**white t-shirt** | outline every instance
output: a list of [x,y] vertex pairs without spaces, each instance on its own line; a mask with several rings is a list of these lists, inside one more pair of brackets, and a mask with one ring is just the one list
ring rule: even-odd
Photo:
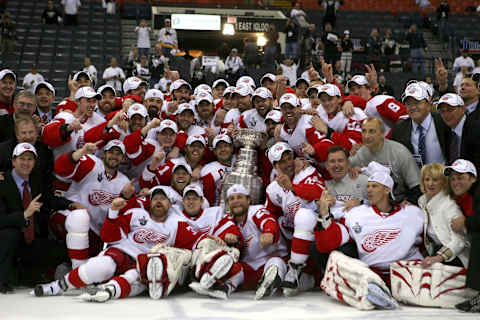
[[82,70],[88,72],[92,79],[96,84],[97,80],[97,69],[92,65],[91,65],[87,67],[82,68],[84,69]]
[[456,68],[464,67],[473,68],[471,69],[475,68],[475,64],[472,58],[470,57],[466,57],[460,56],[455,59],[453,67]]
[[[108,68],[104,70],[103,77],[106,82],[106,84],[114,87],[116,91],[121,91],[122,89],[122,82],[126,77],[123,71],[120,67],[108,67]],[[110,78],[113,77],[117,77],[121,79],[113,80],[105,80],[106,79]]]
[[24,77],[23,84],[24,88],[33,91],[33,89],[37,83],[44,81],[44,80],[43,76],[39,73],[34,74],[30,73],[29,73]]
[[290,86],[294,86],[297,78],[297,73],[298,65],[296,64],[292,64],[291,66],[283,65],[285,64],[280,64],[280,66],[282,70],[283,75],[289,80],[289,84]]
[[81,5],[81,4],[80,0],[62,0],[61,4],[65,7],[65,13],[69,15],[74,15],[78,14],[78,9]]
[[150,36],[151,28],[149,27],[142,27],[138,26],[134,29],[137,33],[137,47],[140,48],[149,48],[151,47],[150,40]]

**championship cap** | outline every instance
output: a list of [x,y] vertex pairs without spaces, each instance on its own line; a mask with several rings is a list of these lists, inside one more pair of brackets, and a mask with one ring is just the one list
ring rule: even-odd
[[364,85],[368,85],[368,83],[367,78],[363,75],[355,75],[352,79],[347,82],[347,87],[350,88],[350,86],[354,83],[360,86]]
[[298,107],[300,104],[298,97],[294,94],[290,93],[286,93],[282,95],[280,99],[279,104],[280,108],[284,103],[287,103],[293,106],[294,107]]
[[12,157],[17,157],[21,155],[26,152],[32,152],[37,158],[37,153],[35,147],[29,143],[20,143],[18,144],[17,144],[13,151],[13,153]]
[[272,165],[276,162],[281,160],[283,153],[288,151],[293,152],[293,150],[290,146],[290,145],[285,142],[278,142],[273,145],[272,145],[268,151],[268,158]]
[[4,77],[8,75],[12,75],[13,76],[15,83],[17,80],[15,73],[12,70],[8,69],[4,69],[0,71],[0,80],[3,80]]
[[76,81],[77,81],[80,76],[83,75],[87,76],[87,77],[92,83],[92,79],[90,75],[87,71],[80,71],[74,74],[76,75],[73,76],[73,80]]
[[223,84],[226,88],[230,86],[228,82],[224,79],[218,79],[214,81],[212,85],[212,88],[216,88],[218,85]]
[[445,103],[453,107],[460,106],[464,106],[464,102],[462,98],[458,95],[453,93],[448,93],[446,94],[445,94],[440,98],[436,104],[437,104],[437,107],[441,104]]
[[[374,172],[368,179],[368,182],[376,182],[385,186],[391,189],[391,191],[393,190],[394,182],[389,173],[388,173],[384,171],[376,171],[378,172]],[[392,196],[393,198],[393,193]]]
[[223,141],[229,144],[232,144],[232,140],[231,139],[228,135],[224,134],[219,134],[221,135],[216,136],[212,144],[214,149],[215,147],[216,149],[216,145],[221,141]]
[[179,114],[183,113],[184,111],[189,110],[193,112],[195,115],[195,111],[194,108],[191,104],[187,103],[183,103],[179,105],[177,111],[175,113],[176,115]]
[[197,95],[195,101],[197,105],[201,103],[202,101],[206,101],[210,103],[210,104],[213,103],[213,99],[212,95],[208,92],[204,91],[200,91]]
[[183,197],[185,197],[186,196],[188,192],[194,192],[196,193],[198,197],[203,198],[204,195],[203,194],[202,188],[197,184],[191,184],[187,186],[184,189],[183,193]]
[[403,94],[402,95],[402,103],[405,101],[407,97],[411,97],[418,101],[424,100],[429,100],[430,97],[427,91],[423,86],[418,83],[411,83],[411,84],[407,86]]
[[186,142],[186,145],[190,145],[191,144],[198,141],[202,143],[205,147],[206,146],[206,142],[204,137],[200,135],[192,135],[194,136],[189,136]]
[[321,86],[320,85],[317,95],[319,98],[320,94],[325,93],[328,95],[332,97],[335,96],[341,97],[341,93],[337,86],[332,84],[325,84]]
[[268,119],[272,120],[277,123],[280,123],[282,119],[282,115],[281,111],[276,110],[272,110],[268,112],[265,118],[265,123]]
[[271,73],[267,73],[260,79],[260,83],[263,87],[263,81],[267,79],[273,81],[271,82],[275,82],[276,78],[277,77],[273,74]]
[[175,163],[174,168],[173,166],[172,173],[174,173],[175,172],[177,168],[183,167],[189,174],[190,175],[192,175],[192,170],[189,164],[182,160],[178,161],[180,162]]
[[322,85],[320,84],[316,84],[312,86],[307,89],[307,96],[311,96],[310,95],[313,90],[317,91],[317,96],[320,89],[321,86],[322,88]]
[[153,198],[156,194],[161,193],[166,197],[169,199],[170,199],[169,197],[170,191],[167,186],[158,185],[158,186],[153,187],[150,191],[150,199],[154,199]]
[[162,132],[163,130],[167,129],[167,128],[172,130],[176,133],[178,133],[178,129],[177,125],[174,121],[167,119],[166,119],[162,121],[161,122],[158,128],[158,132]]
[[249,196],[249,193],[247,189],[242,185],[238,184],[233,184],[227,191],[227,198],[228,198],[234,194],[242,194],[248,196]]
[[145,96],[145,100],[147,100],[153,98],[158,98],[162,99],[163,102],[165,100],[164,95],[160,90],[156,89],[150,89],[146,92]]
[[235,90],[235,87],[234,86],[230,86],[228,87],[224,90],[223,94],[224,98],[225,96],[233,94]]
[[121,140],[115,139],[109,141],[104,148],[104,151],[107,151],[114,147],[118,147],[123,152],[121,153],[125,154],[125,147]]
[[444,174],[445,176],[449,176],[450,175],[452,170],[459,173],[470,173],[476,177],[477,177],[477,171],[473,163],[467,160],[462,159],[458,159],[453,162],[451,166],[447,166],[444,170]]
[[407,83],[407,87],[411,85],[412,84],[417,84],[424,88],[429,96],[429,98],[432,98],[434,93],[433,88],[427,83],[424,81],[412,80]]
[[43,81],[36,84],[33,91],[35,95],[37,93],[37,89],[38,90],[41,88],[45,88],[51,92],[52,92],[55,97],[56,92],[53,86],[49,83],[45,81]]
[[237,87],[241,85],[239,84],[245,84],[249,86],[254,90],[256,88],[255,81],[249,76],[242,76],[237,80],[236,85]]
[[188,90],[192,90],[192,88],[190,84],[184,80],[183,79],[179,79],[175,81],[170,85],[170,95],[172,95],[174,90],[176,90],[182,87],[182,86],[186,86],[190,89]]
[[130,77],[126,79],[123,84],[123,90],[124,94],[127,94],[128,91],[137,89],[141,84],[147,84],[145,83],[147,82],[143,81],[137,77]]
[[104,91],[108,89],[112,91],[115,97],[116,93],[116,91],[113,86],[105,84],[106,85],[103,85],[97,89],[97,93],[99,94],[103,94],[103,90]]
[[362,173],[366,174],[364,175],[370,176],[377,172],[384,172],[390,175],[391,170],[387,167],[386,167],[375,161],[371,161],[368,166],[361,169]]
[[250,86],[248,84],[240,83],[235,89],[233,93],[234,94],[238,94],[242,96],[253,95],[254,91],[253,91],[254,89]]
[[93,98],[97,98],[95,99],[100,100],[102,99],[102,95],[97,93],[93,88],[89,87],[80,87],[76,92],[74,98],[76,100],[78,100],[85,97],[86,98],[88,99]]
[[148,112],[146,108],[143,104],[137,103],[133,103],[129,108],[127,114],[128,119],[130,119],[134,116],[132,115],[138,114],[142,116],[144,118],[148,116]]
[[260,97],[264,99],[269,99],[267,98],[273,99],[273,96],[269,89],[268,89],[264,87],[258,87],[254,92],[252,96],[252,102],[255,96],[256,96]]
[[196,97],[200,92],[204,91],[209,93],[212,94],[212,89],[209,85],[205,84],[200,84],[194,89],[194,93],[193,93]]

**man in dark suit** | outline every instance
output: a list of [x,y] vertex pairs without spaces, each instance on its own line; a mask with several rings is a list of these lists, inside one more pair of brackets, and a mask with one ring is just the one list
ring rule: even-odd
[[441,115],[443,122],[448,126],[446,143],[447,157],[447,163],[450,164],[457,159],[462,158],[470,161],[474,164],[476,168],[480,168],[480,122],[471,118],[466,116],[466,108],[462,98],[458,95],[449,93],[442,96],[438,103],[437,108]]
[[0,116],[0,142],[15,138],[15,117],[19,115],[25,115],[32,116],[36,109],[36,98],[34,94],[29,91],[23,90],[16,94],[14,99],[13,106],[14,112],[11,114]]
[[51,210],[75,209],[76,204],[64,198],[54,196],[50,190],[45,189],[41,178],[38,174],[32,173],[38,153],[30,143],[20,143],[14,149],[12,159],[13,169],[4,173],[4,178],[0,183],[0,244],[0,293],[13,292],[12,285],[17,283],[19,279],[24,284],[32,284],[39,281],[41,271],[45,272],[49,267],[53,267],[66,260],[67,256],[63,245],[48,239],[48,226],[49,214]]
[[443,121],[439,113],[430,111],[432,110],[431,98],[427,90],[420,83],[411,83],[406,89],[402,97],[402,102],[406,107],[409,118],[397,123],[394,127],[389,139],[402,143],[412,153],[420,168],[424,165],[429,163],[436,162],[445,163],[446,155],[446,150],[445,146],[448,127]]

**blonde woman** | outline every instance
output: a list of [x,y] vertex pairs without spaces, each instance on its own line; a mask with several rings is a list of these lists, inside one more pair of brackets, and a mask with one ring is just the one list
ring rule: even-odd
[[439,163],[431,163],[422,167],[421,174],[421,190],[423,194],[418,201],[419,206],[425,211],[425,222],[424,233],[425,245],[429,255],[422,262],[422,267],[429,267],[433,264],[439,262],[451,265],[467,267],[469,256],[469,244],[464,234],[460,234],[453,231],[450,224],[457,219],[462,219],[463,215],[460,209],[454,200],[448,195],[448,182],[447,177],[443,174],[445,166]]

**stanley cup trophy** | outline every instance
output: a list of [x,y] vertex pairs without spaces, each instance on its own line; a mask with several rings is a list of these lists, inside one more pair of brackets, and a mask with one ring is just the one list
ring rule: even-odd
[[221,195],[221,204],[224,204],[228,212],[228,210],[226,199],[227,190],[234,184],[238,184],[242,185],[249,191],[252,205],[260,203],[264,199],[263,182],[261,178],[257,174],[257,151],[254,149],[264,143],[265,133],[249,129],[236,129],[236,133],[233,139],[235,143],[243,146],[240,150],[233,169],[231,172],[225,174]]

